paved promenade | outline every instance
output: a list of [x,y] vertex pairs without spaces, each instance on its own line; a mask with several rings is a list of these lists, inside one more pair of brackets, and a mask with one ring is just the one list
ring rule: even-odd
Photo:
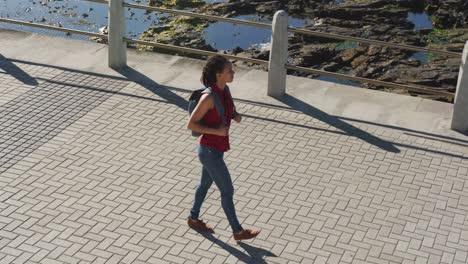
[[[231,85],[239,112],[244,114],[244,121],[231,127],[232,149],[225,157],[235,185],[235,206],[243,226],[263,229],[258,238],[244,243],[235,243],[220,203],[220,193],[213,185],[202,208],[202,218],[215,227],[215,234],[200,234],[188,228],[185,222],[200,172],[196,151],[196,141],[185,128],[187,117],[185,109],[191,89],[197,88],[201,61],[180,58],[175,56],[129,53],[129,68],[119,72],[106,68],[105,45],[0,31],[0,263],[328,263],[446,263],[467,264],[468,258],[468,137],[446,130],[451,106],[444,103],[296,78],[288,79],[288,95],[278,99],[265,97],[265,73],[238,67],[235,82]],[[377,109],[395,108],[385,119]],[[348,98],[349,105],[337,104],[341,95]],[[410,110],[395,105],[402,100]],[[312,92],[305,92],[305,86],[317,88]]]

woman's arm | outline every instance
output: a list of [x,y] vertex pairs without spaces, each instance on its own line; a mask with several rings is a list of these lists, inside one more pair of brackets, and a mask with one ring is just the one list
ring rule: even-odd
[[195,108],[190,117],[187,126],[187,128],[193,131],[198,132],[204,134],[212,134],[222,136],[228,136],[228,128],[223,125],[217,128],[208,127],[202,124],[201,125],[201,121],[205,115],[210,109],[214,107],[214,99],[208,94],[203,94],[198,104]]

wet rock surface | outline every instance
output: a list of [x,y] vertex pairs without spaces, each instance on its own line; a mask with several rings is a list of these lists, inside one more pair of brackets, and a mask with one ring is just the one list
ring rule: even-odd
[[[201,19],[188,17],[178,17],[166,25],[151,28],[142,34],[141,39],[145,41],[151,41],[160,43],[193,48],[211,51],[216,51],[214,48],[206,44],[201,34],[201,32],[207,23]],[[138,48],[140,49],[154,51],[161,51],[160,49],[146,45],[139,45]]]
[[466,26],[466,23],[468,23],[468,1],[464,0],[426,0],[425,7],[427,11],[431,16],[434,23],[437,28],[453,28]]
[[[282,1],[260,0],[232,0],[228,2],[208,4],[194,8],[192,12],[228,17],[235,17],[241,15],[259,14],[271,19],[276,11],[282,9],[287,11],[290,16],[306,17],[314,21],[313,25],[304,26],[308,30],[370,39],[451,51],[461,53],[468,36],[468,1],[461,0],[348,0],[341,3],[325,0],[300,0]],[[324,38],[300,34],[291,34],[289,41],[289,64],[397,83],[434,87],[432,89],[455,92],[460,59],[431,54],[418,54],[414,52],[393,48]],[[141,36],[143,40],[153,41],[213,51],[213,47],[205,43],[202,30],[209,25],[209,21],[199,19],[177,18],[162,27],[150,29]],[[416,29],[414,24],[408,20],[408,13],[422,13],[425,9],[430,16],[435,28]],[[244,50],[237,48],[226,52],[240,56],[261,59],[269,59],[269,50],[250,49]],[[293,72],[297,75],[315,77],[307,73]],[[448,100],[443,97],[432,97],[439,100]]]

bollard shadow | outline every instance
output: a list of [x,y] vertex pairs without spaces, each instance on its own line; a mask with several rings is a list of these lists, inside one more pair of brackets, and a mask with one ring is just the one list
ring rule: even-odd
[[292,108],[293,109],[301,112],[329,125],[341,130],[347,134],[358,138],[366,142],[386,151],[396,153],[400,153],[400,151],[394,144],[390,142],[377,137],[365,131],[345,122],[338,118],[320,110],[292,96],[286,94],[281,97],[277,97],[276,99]]
[[234,256],[240,261],[247,263],[264,264],[268,263],[262,258],[267,257],[277,257],[275,254],[267,250],[249,245],[243,242],[237,242],[237,244],[245,250],[247,254],[224,242],[216,238],[210,233],[200,232],[196,231],[210,241],[219,246]]
[[188,101],[184,98],[171,91],[168,87],[161,85],[157,83],[153,80],[142,73],[130,67],[126,66],[121,69],[113,69],[125,77],[130,81],[134,82],[142,86],[146,89],[152,92],[162,98],[168,102],[177,106],[185,110],[187,109],[188,105]]
[[0,68],[4,70],[6,74],[13,76],[13,77],[27,85],[34,86],[38,86],[39,84],[36,79],[25,72],[20,68],[13,63],[8,59],[1,54],[0,55]]

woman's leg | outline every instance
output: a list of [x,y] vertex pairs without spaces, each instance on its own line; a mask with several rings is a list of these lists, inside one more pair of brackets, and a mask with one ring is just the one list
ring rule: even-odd
[[242,230],[242,228],[237,218],[234,205],[233,198],[234,189],[233,186],[229,171],[223,159],[224,153],[219,151],[214,150],[203,146],[201,146],[202,150],[202,154],[200,155],[200,159],[202,163],[208,172],[209,175],[215,183],[220,191],[221,195],[221,204],[233,231],[234,232],[238,232]]
[[203,202],[207,194],[208,189],[209,189],[212,184],[213,180],[212,179],[209,175],[208,172],[204,166],[202,166],[201,180],[195,191],[195,196],[192,208],[190,211],[190,218],[196,221],[199,217],[200,210]]

